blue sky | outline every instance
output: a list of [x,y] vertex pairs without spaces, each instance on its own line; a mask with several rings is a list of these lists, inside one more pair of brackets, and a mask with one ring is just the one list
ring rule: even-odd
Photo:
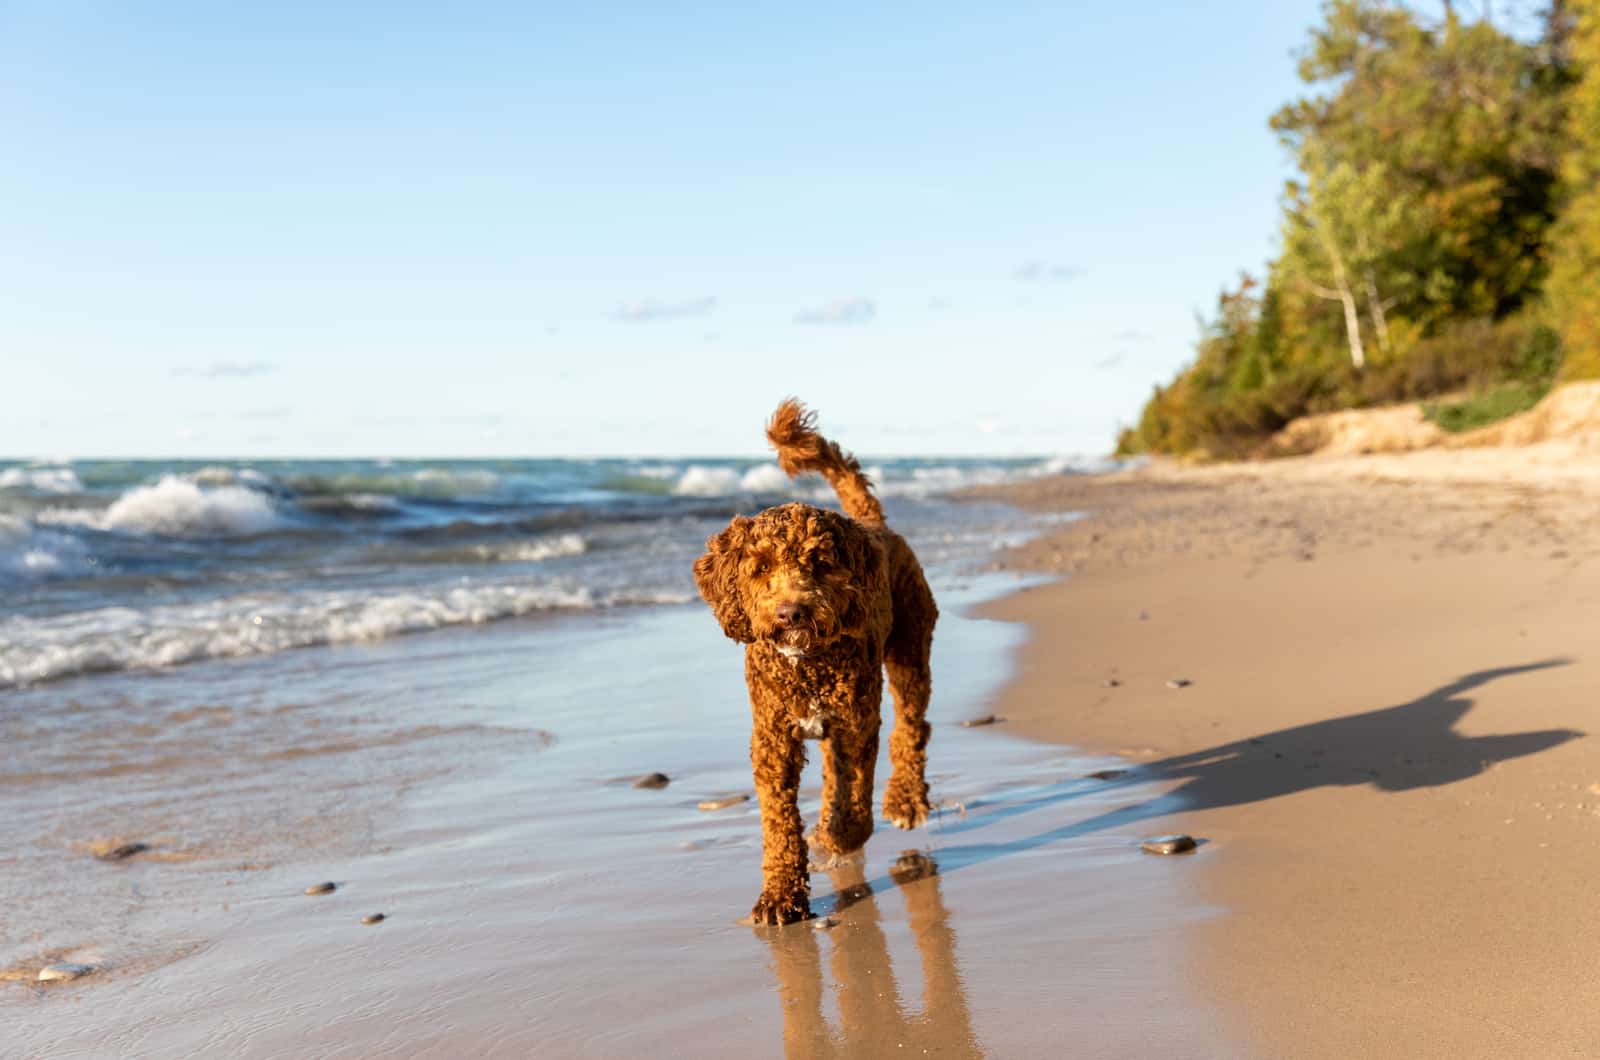
[[1119,4],[706,4],[61,2],[2,0],[0,13],[0,315],[0,455],[161,456],[756,454],[764,415],[787,393],[807,399],[846,446],[872,455],[1103,452],[1157,382],[1183,362],[1219,288],[1270,255],[1286,161],[1265,119],[1298,89],[1292,56],[1318,15],[1315,1]]

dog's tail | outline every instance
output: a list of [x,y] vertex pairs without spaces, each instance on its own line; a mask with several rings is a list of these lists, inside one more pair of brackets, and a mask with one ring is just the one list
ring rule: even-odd
[[820,472],[834,489],[846,514],[863,523],[879,525],[885,523],[882,508],[872,489],[872,482],[862,471],[858,460],[835,443],[820,436],[815,429],[815,414],[807,410],[798,400],[791,398],[781,403],[766,425],[767,438],[777,453],[780,466],[791,477],[809,471]]

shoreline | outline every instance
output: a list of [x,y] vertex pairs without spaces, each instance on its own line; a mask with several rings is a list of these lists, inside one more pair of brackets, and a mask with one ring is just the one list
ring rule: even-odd
[[1087,516],[1005,555],[1005,566],[1068,576],[985,605],[981,614],[1025,623],[1030,631],[996,707],[1023,737],[1126,757],[1138,778],[1170,788],[1169,797],[1130,812],[1143,832],[1189,831],[1205,843],[1188,862],[1199,898],[1225,912],[1184,931],[1183,973],[1257,1055],[1592,1056],[1600,1042],[1585,1009],[1600,932],[1586,908],[1600,859],[1600,740],[1600,718],[1587,693],[1600,677],[1587,652],[1600,632],[1599,464],[1542,448],[1179,469],[1169,466],[975,491],[1038,511],[1078,509]]
[[[268,750],[271,766],[249,789],[271,788],[289,765],[295,790],[354,803],[353,844],[294,852],[251,866],[209,855],[186,830],[196,808],[233,813],[245,827],[228,858],[246,858],[268,822],[241,793],[150,782],[176,801],[170,842],[202,855],[185,861],[137,857],[110,867],[49,839],[37,882],[67,869],[83,893],[64,897],[54,943],[20,944],[16,969],[31,971],[46,958],[89,962],[95,973],[64,984],[0,983],[0,1013],[23,1028],[12,1044],[19,1056],[176,1055],[218,1048],[232,1055],[611,1056],[645,1049],[666,1056],[776,1056],[785,1045],[825,1055],[1046,1056],[1063,1036],[1098,1041],[1102,1056],[1177,1055],[1201,1042],[1204,1055],[1230,1055],[1227,1035],[1174,971],[1181,926],[1213,914],[1189,896],[1187,864],[1142,856],[1129,834],[1077,826],[1160,794],[1144,783],[1107,784],[1086,777],[1110,761],[1021,739],[1006,725],[965,729],[958,722],[991,711],[1023,629],[973,617],[972,607],[1016,587],[1015,576],[969,573],[944,584],[943,652],[935,651],[934,800],[959,805],[915,833],[880,826],[860,862],[813,874],[815,922],[773,930],[739,924],[759,886],[760,830],[753,801],[708,814],[698,801],[750,789],[747,711],[737,652],[698,608],[620,614],[535,639],[511,622],[350,649],[326,648],[178,669],[157,682],[127,677],[75,687],[83,716],[163,718],[181,689],[219,708],[202,719],[227,734],[286,702],[325,704],[319,724],[303,726],[307,755]],[[376,803],[361,796],[374,782],[385,792],[393,762],[371,759],[359,724],[378,718],[408,734],[406,759],[450,766],[449,774],[408,783],[401,801]],[[486,736],[466,758],[439,743],[445,716]],[[819,773],[814,750],[801,787],[802,812],[816,819]],[[672,777],[665,791],[642,791],[616,779],[656,769]],[[38,906],[13,910],[25,932],[44,926]],[[121,921],[100,922],[107,903],[132,903]],[[336,880],[337,892],[309,898],[304,886]]]

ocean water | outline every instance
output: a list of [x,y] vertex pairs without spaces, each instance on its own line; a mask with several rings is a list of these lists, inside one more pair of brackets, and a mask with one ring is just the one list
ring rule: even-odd
[[[704,541],[732,516],[795,498],[832,504],[831,490],[818,478],[789,481],[772,461],[703,460],[223,461],[219,462],[99,461],[0,464],[0,691],[106,672],[168,669],[213,659],[268,655],[311,646],[369,642],[450,627],[527,617],[577,619],[585,613],[689,604],[696,599],[689,571]],[[1000,460],[891,460],[869,467],[895,524],[931,568],[960,568],[1031,531],[1027,518],[1003,506],[953,503],[943,496],[956,488],[1095,467],[1065,458]]]

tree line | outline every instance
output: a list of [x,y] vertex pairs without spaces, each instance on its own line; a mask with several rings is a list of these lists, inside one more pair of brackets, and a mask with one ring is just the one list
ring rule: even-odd
[[1600,0],[1555,0],[1540,14],[1538,34],[1514,35],[1493,22],[1486,3],[1473,19],[1448,2],[1435,14],[1379,0],[1330,0],[1298,63],[1307,92],[1272,115],[1270,125],[1293,156],[1297,172],[1282,191],[1278,251],[1261,278],[1243,275],[1204,323],[1193,361],[1149,398],[1136,425],[1122,432],[1118,450],[1235,457],[1264,452],[1272,432],[1301,414],[1415,399],[1446,429],[1464,428],[1532,406],[1556,381],[1600,377]]

